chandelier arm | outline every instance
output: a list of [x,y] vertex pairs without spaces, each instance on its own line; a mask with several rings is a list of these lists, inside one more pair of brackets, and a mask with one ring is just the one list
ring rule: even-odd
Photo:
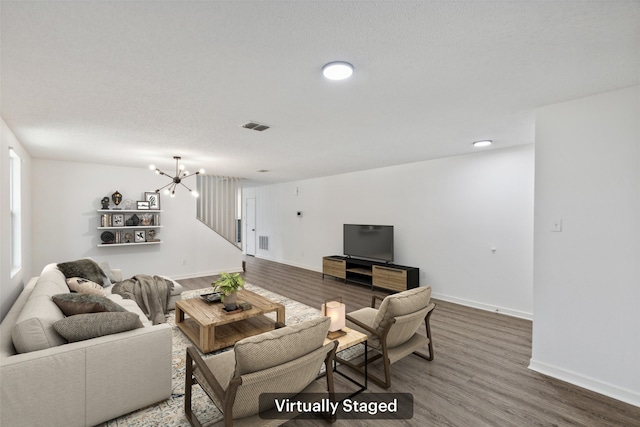
[[187,189],[190,193],[192,190],[183,183],[181,181],[180,184],[186,188],[187,188]]
[[163,189],[171,185],[172,184],[174,184],[173,180],[172,182],[171,182],[160,188],[155,191],[158,192]]
[[188,177],[200,174],[200,171],[198,171],[181,177],[179,178],[183,179],[188,178]]

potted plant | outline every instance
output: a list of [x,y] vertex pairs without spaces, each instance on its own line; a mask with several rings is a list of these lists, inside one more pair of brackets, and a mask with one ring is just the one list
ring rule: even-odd
[[227,311],[235,310],[237,308],[236,303],[237,290],[242,289],[245,283],[244,278],[238,273],[231,273],[223,272],[217,280],[212,285],[215,292],[220,292],[222,295],[221,299],[224,304]]

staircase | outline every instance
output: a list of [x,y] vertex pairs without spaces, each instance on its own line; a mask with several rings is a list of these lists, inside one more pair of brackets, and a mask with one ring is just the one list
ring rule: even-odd
[[216,176],[200,174],[196,176],[197,182],[197,190],[200,196],[197,201],[197,219],[198,219],[228,241],[240,249],[242,244],[241,239],[241,210],[242,178]]

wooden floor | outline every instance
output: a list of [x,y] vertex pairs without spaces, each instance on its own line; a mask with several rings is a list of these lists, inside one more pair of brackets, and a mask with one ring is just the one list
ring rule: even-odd
[[[338,420],[334,425],[340,426],[389,425],[424,426],[591,426],[595,427],[608,426],[624,427],[640,426],[640,408],[630,405],[537,373],[527,368],[531,354],[532,323],[528,321],[436,300],[437,306],[431,318],[432,333],[435,349],[435,358],[431,363],[412,354],[392,365],[392,387],[387,391],[369,382],[368,393],[397,392],[412,393],[414,398],[414,414],[412,419],[404,421],[375,420],[357,421]],[[370,304],[372,292],[368,287],[344,283],[329,277],[323,279],[320,273],[247,256],[245,277],[248,282],[317,308],[328,298],[341,296],[349,312]],[[187,289],[197,289],[210,286],[215,276],[178,281]],[[285,424],[289,426],[328,425],[322,421],[310,420],[296,420]],[[351,390],[351,385],[336,375],[336,391]]]

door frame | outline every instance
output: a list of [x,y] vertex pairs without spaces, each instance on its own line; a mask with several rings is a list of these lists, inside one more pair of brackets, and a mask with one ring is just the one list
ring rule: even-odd
[[249,198],[245,199],[245,238],[244,246],[246,255],[255,256],[256,252],[257,233],[256,232],[256,198],[254,197]]

